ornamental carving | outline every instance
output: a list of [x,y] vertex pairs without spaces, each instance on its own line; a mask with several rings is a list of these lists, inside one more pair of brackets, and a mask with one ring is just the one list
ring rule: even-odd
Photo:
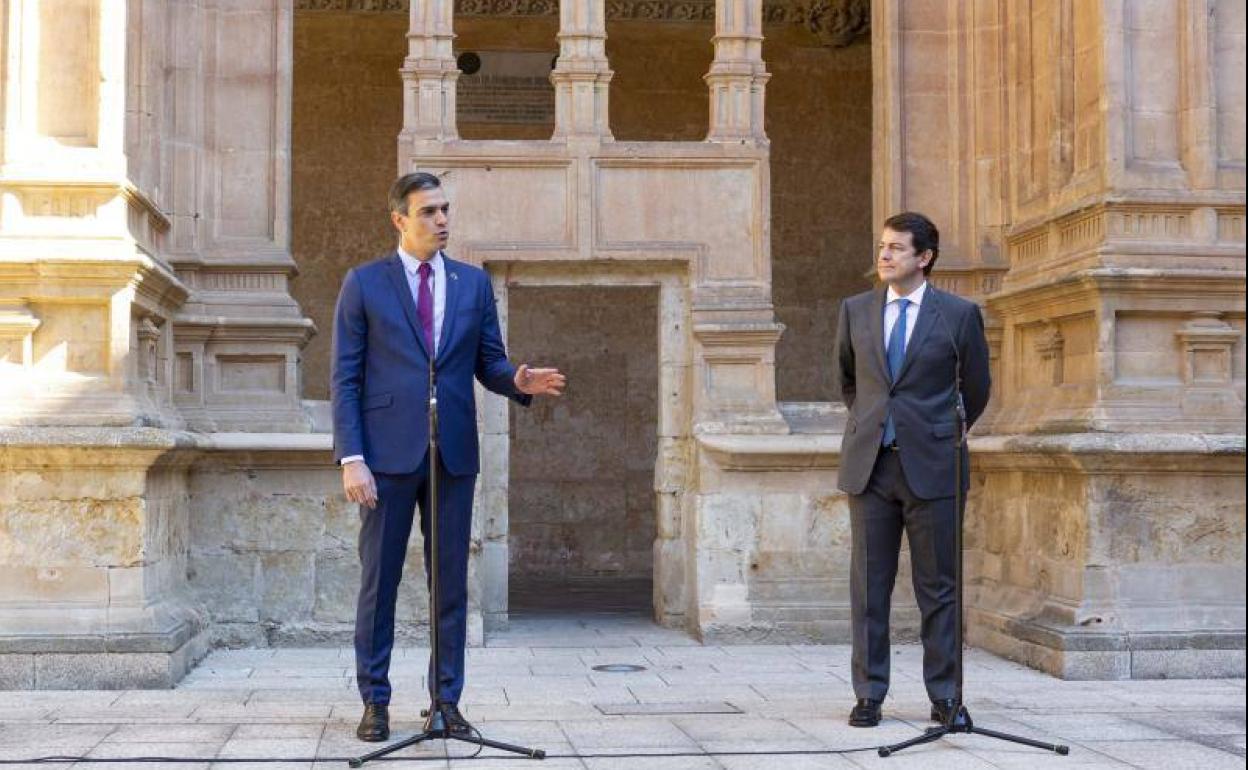
[[[848,46],[870,33],[870,0],[771,0],[763,5],[763,23],[803,25],[826,45],[837,47]],[[715,0],[605,0],[606,17],[611,20],[645,20],[669,22],[696,22],[713,23],[715,15]],[[558,16],[558,0],[455,0],[455,15],[462,17],[487,16],[523,17]],[[408,12],[408,0],[295,0],[295,11],[380,12]]]
[[832,47],[845,47],[870,34],[871,13],[870,0],[811,0],[803,21],[808,30],[818,37],[823,44]]

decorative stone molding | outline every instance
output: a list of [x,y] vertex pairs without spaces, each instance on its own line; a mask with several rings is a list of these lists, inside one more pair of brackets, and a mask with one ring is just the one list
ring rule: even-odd
[[32,335],[41,323],[25,303],[9,302],[0,304],[0,366],[6,365],[27,368],[31,366],[33,358],[32,345]]
[[1228,386],[1232,384],[1233,374],[1233,348],[1243,334],[1223,320],[1223,313],[1216,311],[1197,311],[1186,325],[1175,333],[1182,347],[1183,362],[1182,371],[1184,383],[1190,386]]
[[1035,351],[1050,375],[1050,381],[1053,386],[1061,386],[1064,379],[1064,357],[1065,339],[1061,332],[1060,326],[1050,324],[1046,331],[1037,336],[1035,343]]
[[[804,25],[825,45],[838,48],[848,46],[870,34],[871,24],[871,0],[812,0],[805,9]],[[767,10],[765,6],[764,11],[764,21],[768,23]]]
[[[775,0],[763,4],[762,23],[770,25],[802,25],[824,44],[833,47],[846,47],[870,34],[870,0]],[[605,19],[612,20],[707,23],[715,21],[715,0],[606,0]],[[559,0],[454,0],[455,17],[548,17],[558,15],[560,6]],[[363,13],[400,13],[409,11],[409,0],[295,0],[295,10],[301,12],[329,11]]]
[[[970,269],[954,266],[938,266],[929,279],[937,288],[977,301],[1001,289],[1004,276],[1008,270],[1003,267],[985,267]],[[874,279],[874,270],[870,275]]]
[[722,322],[695,324],[692,335],[701,348],[701,364],[696,371],[702,396],[696,419],[698,433],[788,433],[788,427],[776,404],[774,389],[774,348],[785,328],[781,323]]
[[1004,286],[1017,286],[1033,281],[1049,281],[1057,274],[1097,266],[1165,267],[1176,257],[1199,257],[1206,268],[1243,269],[1244,203],[1212,193],[1193,200],[1183,200],[1176,196],[1171,200],[1101,200],[1041,221],[1014,227],[1005,236],[1010,269],[1004,280]]
[[1002,325],[1000,369],[996,374],[996,402],[990,428],[995,432],[1158,431],[1242,434],[1244,401],[1243,352],[1237,341],[1243,332],[1244,271],[1100,268],[999,292],[987,298],[988,307]]

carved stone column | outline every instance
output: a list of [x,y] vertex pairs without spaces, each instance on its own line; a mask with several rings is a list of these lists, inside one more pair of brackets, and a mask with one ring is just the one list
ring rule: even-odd
[[297,272],[290,250],[290,103],[293,61],[291,0],[267,0],[250,5],[208,0],[200,6],[179,6],[169,59],[178,87],[172,96],[182,120],[170,127],[172,209],[174,229],[169,258],[193,293],[175,320],[175,350],[171,366],[175,401],[191,428],[207,431],[307,432],[311,423],[302,410],[299,353],[315,330],[289,293],[289,282]]
[[608,118],[608,87],[613,74],[608,65],[605,50],[605,15],[604,0],[569,0],[560,3],[560,55],[550,77],[556,93],[556,114],[555,139],[582,138],[612,140]]
[[409,51],[400,71],[404,85],[403,128],[400,137],[401,145],[415,140],[446,141],[457,139],[456,116],[456,82],[459,74],[452,48],[454,0],[423,0],[410,3]]
[[168,395],[168,379],[159,370],[146,373],[164,389],[151,388],[134,365],[140,342],[136,330],[145,325],[150,343],[167,357],[169,344],[168,319],[186,297],[186,289],[158,254],[158,243],[170,222],[155,199],[155,186],[140,185],[142,158],[127,158],[127,12],[124,4],[22,0],[8,4],[4,67],[3,164],[0,171],[0,338],[8,352],[0,352],[0,424],[49,425],[177,424]]
[[160,185],[159,137],[167,120],[161,90],[146,79],[162,65],[167,37],[139,35],[142,28],[165,30],[166,3],[100,2],[96,0],[15,0],[6,4],[4,40],[3,164],[0,168],[0,533],[0,671],[0,686],[19,688],[170,687],[205,650],[202,616],[184,593],[188,520],[184,501],[186,452],[177,452],[184,435],[161,429],[182,427],[172,399],[172,322],[189,292],[162,253],[170,228],[168,190]]
[[719,0],[716,9],[716,33],[713,39],[715,54],[709,71],[704,77],[710,91],[710,114],[708,140],[715,142],[752,142],[763,144],[767,142],[764,127],[764,107],[765,85],[770,76],[766,71],[762,56],[762,0]]
[[878,219],[901,208],[927,212],[943,231],[934,282],[984,301],[996,329],[993,410],[977,424],[972,453],[977,492],[968,499],[968,641],[1074,679],[1235,674],[1243,671],[1244,602],[1237,575],[1242,572],[1244,405],[1244,101],[1238,89],[1245,38],[1243,7],[1203,0],[1150,3],[1087,3],[1059,0],[1012,6],[989,3],[926,4],[884,0],[872,4],[875,77],[875,194]]

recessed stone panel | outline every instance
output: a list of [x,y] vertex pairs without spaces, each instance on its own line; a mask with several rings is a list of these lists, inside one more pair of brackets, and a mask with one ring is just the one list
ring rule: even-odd
[[1179,384],[1182,380],[1182,352],[1174,335],[1183,320],[1177,316],[1154,313],[1119,313],[1115,322],[1114,357],[1114,381],[1121,383],[1132,383]]
[[218,391],[224,393],[268,393],[278,394],[286,392],[286,359],[280,356],[217,355],[216,360],[218,375]]
[[765,228],[757,196],[740,193],[759,189],[758,168],[747,162],[731,167],[663,162],[640,164],[622,162],[600,165],[595,171],[598,201],[595,210],[597,237],[603,246],[617,248],[659,243],[697,244],[705,247],[705,256],[698,261],[697,280],[706,282],[727,281],[750,283],[763,281],[762,253]]
[[33,335],[33,363],[36,368],[51,372],[70,372],[80,374],[102,374],[108,371],[110,316],[106,305],[93,303],[31,302],[32,311],[42,322]]
[[[479,242],[572,246],[575,203],[575,173],[571,162],[556,161],[539,163],[492,164],[486,167],[461,166],[421,168],[442,175],[444,189],[451,203],[452,242],[448,250],[453,255],[468,243]],[[501,193],[522,191],[522,195]],[[456,233],[464,234],[456,241]]]

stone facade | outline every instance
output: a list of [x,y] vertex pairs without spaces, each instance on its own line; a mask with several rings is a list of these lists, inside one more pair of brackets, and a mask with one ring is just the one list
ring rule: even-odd
[[[539,444],[547,466],[576,451],[577,416],[624,435],[628,467],[594,499],[650,489],[624,519],[650,518],[577,554],[586,566],[614,547],[619,571],[652,570],[654,617],[702,638],[845,640],[848,628],[846,499],[834,489],[845,410],[830,391],[828,352],[837,302],[863,287],[875,222],[904,207],[929,213],[944,231],[935,281],[984,304],[995,359],[995,401],[973,437],[974,484],[967,515],[968,639],[1063,677],[1083,679],[1244,674],[1245,14],[1242,4],[1209,0],[871,3],[868,41],[863,3],[669,3],[661,20],[638,20],[633,4],[596,0],[519,4],[520,19],[475,2],[408,4],[399,0],[8,0],[4,3],[0,223],[0,687],[170,686],[211,646],[341,642],[349,635],[355,590],[354,521],[328,454],[324,391],[327,321],[342,272],[388,245],[381,200],[396,169],[441,172],[455,207],[455,255],[491,271],[505,329],[552,337],[511,341],[519,354],[561,356],[588,369],[593,335],[578,297],[592,296],[612,325],[629,303],[644,302],[653,346],[619,365],[649,370],[655,392],[625,416],[599,419],[607,374],[586,372],[584,401],[515,416],[503,401],[481,394],[482,462],[470,579],[470,639],[506,622],[515,557],[544,559],[523,490],[550,482],[516,446]],[[460,124],[456,106],[462,50],[550,52],[550,124]],[[418,637],[425,621],[419,542],[412,543],[400,633]],[[914,630],[904,574],[898,587],[899,631]],[[636,345],[629,333],[605,329],[606,345]]]

